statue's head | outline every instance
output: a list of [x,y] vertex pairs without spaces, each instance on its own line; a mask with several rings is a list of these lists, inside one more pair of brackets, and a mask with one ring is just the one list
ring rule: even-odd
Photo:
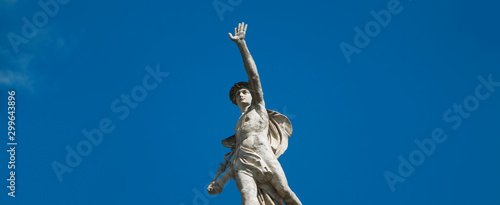
[[239,82],[235,84],[234,84],[232,88],[230,89],[229,96],[232,103],[238,106],[243,105],[250,105],[252,101],[252,97],[250,92],[249,83],[247,82]]

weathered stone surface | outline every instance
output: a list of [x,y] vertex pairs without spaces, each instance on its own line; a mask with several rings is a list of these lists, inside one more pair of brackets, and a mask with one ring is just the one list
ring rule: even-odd
[[[231,152],[225,155],[226,162],[222,163],[214,180],[207,189],[210,195],[221,193],[225,184],[233,177],[241,194],[243,205],[278,205],[282,204],[293,205],[302,204],[298,198],[288,185],[287,180],[278,158],[287,148],[289,139],[293,130],[290,122],[287,117],[277,112],[266,109],[260,80],[255,63],[247,47],[245,40],[247,25],[241,22],[235,30],[235,35],[229,34],[230,39],[236,43],[241,53],[246,71],[248,75],[249,82],[236,83],[230,90],[230,100],[240,108],[241,115],[237,122],[234,135],[222,141],[223,146],[231,148]],[[223,172],[224,174],[218,179]]]

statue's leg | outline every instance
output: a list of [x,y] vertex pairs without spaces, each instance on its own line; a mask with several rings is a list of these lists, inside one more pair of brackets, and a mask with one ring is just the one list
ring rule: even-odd
[[257,187],[255,181],[252,176],[251,176],[243,171],[237,171],[236,170],[234,179],[235,179],[237,187],[240,192],[242,200],[242,205],[259,205],[259,202],[257,196]]
[[284,172],[278,160],[270,160],[268,163],[269,167],[270,166],[273,173],[273,176],[270,182],[272,185],[283,199],[285,201],[286,205],[302,205],[302,204],[298,198],[288,185],[288,183]]

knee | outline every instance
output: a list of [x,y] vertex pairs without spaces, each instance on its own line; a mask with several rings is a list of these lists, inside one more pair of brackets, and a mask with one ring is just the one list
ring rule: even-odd
[[282,187],[279,191],[278,189],[278,193],[282,198],[286,199],[291,198],[294,194],[292,190],[291,191],[290,187],[286,186],[287,187]]
[[258,205],[260,204],[258,200],[257,193],[255,190],[251,189],[243,189],[239,192],[241,192],[242,201],[242,205]]

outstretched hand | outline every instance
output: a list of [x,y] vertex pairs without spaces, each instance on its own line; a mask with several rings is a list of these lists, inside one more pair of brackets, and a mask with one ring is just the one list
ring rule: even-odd
[[210,195],[213,195],[221,193],[223,188],[221,187],[217,181],[213,181],[208,187],[207,190]]
[[248,24],[246,24],[243,22],[238,24],[238,28],[235,28],[235,33],[234,37],[231,33],[228,33],[229,36],[231,40],[237,43],[243,41],[245,37],[246,32]]

